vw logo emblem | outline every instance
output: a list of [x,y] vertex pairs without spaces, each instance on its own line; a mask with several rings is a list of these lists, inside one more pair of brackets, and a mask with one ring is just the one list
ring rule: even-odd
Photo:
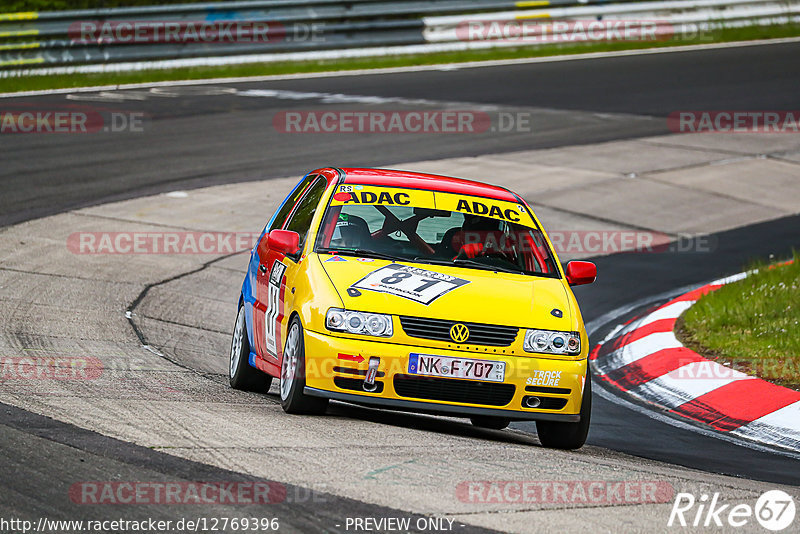
[[465,325],[460,323],[455,323],[450,329],[450,336],[455,342],[459,343],[463,343],[467,341],[469,337],[469,329]]

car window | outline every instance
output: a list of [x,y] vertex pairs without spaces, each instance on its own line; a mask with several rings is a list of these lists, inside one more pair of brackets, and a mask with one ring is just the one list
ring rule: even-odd
[[455,228],[461,228],[464,222],[464,215],[460,213],[451,212],[449,217],[433,217],[424,219],[420,221],[417,227],[417,234],[428,243],[433,243],[440,244],[444,239],[448,231]]
[[[535,225],[529,226],[500,216],[492,217],[454,211],[414,206],[413,199],[409,205],[362,204],[348,203],[341,205],[332,204],[327,207],[317,242],[317,251],[327,251],[347,254],[350,250],[359,254],[425,263],[449,263],[469,268],[493,268],[557,278],[558,272],[552,255],[542,233]],[[486,204],[493,202],[490,198]]]
[[284,201],[281,205],[271,221],[268,230],[278,229],[282,228],[287,218],[296,204],[299,198],[306,192],[313,182],[317,179],[318,175],[308,175],[300,182]]
[[286,230],[297,232],[300,236],[300,247],[304,245],[306,236],[310,228],[313,216],[327,186],[327,182],[323,177],[319,177],[309,188],[298,204],[285,227]]

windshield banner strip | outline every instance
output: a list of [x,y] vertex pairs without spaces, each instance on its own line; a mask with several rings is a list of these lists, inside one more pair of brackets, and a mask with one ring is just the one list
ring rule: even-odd
[[338,186],[331,200],[331,206],[356,205],[370,205],[403,206],[443,210],[491,218],[519,224],[534,228],[538,227],[522,204],[489,198],[458,194],[391,187],[344,184]]

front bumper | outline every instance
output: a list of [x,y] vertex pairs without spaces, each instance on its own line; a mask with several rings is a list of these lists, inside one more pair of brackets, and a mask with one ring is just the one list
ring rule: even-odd
[[[305,393],[314,396],[393,409],[468,417],[477,415],[501,417],[513,420],[541,420],[578,422],[587,368],[587,358],[571,360],[502,354],[502,349],[491,348],[480,353],[341,337],[305,330],[306,384]],[[507,364],[503,383],[449,378],[438,378],[408,374],[409,353],[417,353],[482,360],[502,361]],[[380,357],[375,391],[367,391],[362,388],[370,357]],[[532,396],[540,401],[540,407],[532,408],[526,404]]]

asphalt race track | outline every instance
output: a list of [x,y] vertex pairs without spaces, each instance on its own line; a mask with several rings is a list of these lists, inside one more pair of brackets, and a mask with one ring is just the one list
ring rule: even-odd
[[[88,135],[3,135],[0,139],[0,182],[0,237],[20,223],[92,206],[167,192],[296,176],[319,166],[373,166],[629,140],[669,134],[665,117],[675,110],[773,110],[798,108],[800,42],[783,44],[587,60],[428,71],[238,83],[188,87],[0,99],[0,109],[62,108],[144,113],[144,132],[99,133]],[[75,508],[67,494],[75,480],[186,480],[269,481],[271,477],[244,469],[224,469],[203,457],[192,459],[164,448],[142,446],[22,409],[0,396],[0,445],[6,457],[0,461],[0,516],[75,518]],[[621,253],[594,258],[601,276],[596,284],[575,289],[586,323],[594,326],[593,341],[599,340],[609,328],[658,301],[651,298],[737,272],[754,258],[786,257],[800,242],[800,215],[781,215],[770,220],[713,233],[711,252],[648,254]],[[665,423],[612,402],[596,386],[588,454],[603,461],[629,462],[627,454],[658,472],[664,463],[695,469],[697,480],[720,481],[725,474],[744,480],[800,486],[798,458],[768,450],[758,450]],[[527,114],[534,130],[498,132],[480,136],[454,135],[284,134],[273,128],[273,116],[282,111],[316,109],[351,110],[373,103],[387,110],[442,109],[479,109],[490,113]],[[287,499],[270,511],[288,532],[345,531],[342,516],[420,516],[387,506],[384,501],[341,496],[333,485],[313,490],[318,498],[310,498],[302,484],[286,483]],[[472,439],[484,446],[536,446],[534,423],[514,423],[512,433],[485,431],[457,422],[336,405],[330,409],[338,422],[348,418],[398,432],[414,428],[452,440]],[[208,390],[198,390],[197,397],[214,395],[223,379],[210,368],[170,356],[188,370],[208,378]],[[455,512],[457,531],[481,532],[482,525],[502,531],[520,528],[489,520],[472,522]],[[124,512],[126,517],[182,518],[187,512],[164,506]],[[0,272],[20,277],[33,273],[4,265],[5,251],[0,258]],[[107,518],[108,508],[82,508],[85,518]],[[617,318],[602,320],[608,313],[635,302],[643,303]],[[96,271],[70,274],[85,279],[109,273],[100,265]],[[8,339],[22,339],[24,328],[0,333]],[[238,277],[241,257],[231,259],[231,279]],[[225,515],[224,507],[202,509],[202,515]],[[219,324],[211,335],[222,336],[231,324]],[[276,407],[269,397],[252,408]],[[263,516],[255,507],[236,510]]]
[[[22,136],[6,136],[0,149],[4,164],[0,170],[4,193],[0,201],[0,224],[9,224],[82,206],[170,190],[295,175],[339,161],[340,166],[386,166],[401,162],[579,144],[669,133],[663,118],[673,111],[692,109],[794,109],[800,75],[793,66],[800,44],[786,44],[603,59],[447,71],[320,78],[232,85],[241,89],[265,89],[419,99],[471,108],[478,103],[511,111],[531,111],[534,133],[498,133],[490,137],[440,136],[435,144],[415,135],[371,136],[366,134],[303,136],[279,135],[269,126],[276,111],[310,108],[307,100],[203,96],[204,91],[174,90],[179,97],[143,98],[140,91],[126,99],[70,101],[73,105],[87,104],[115,110],[134,110],[146,113],[159,125],[146,135],[122,134],[87,140],[79,136],[26,138]],[[13,100],[14,107],[64,105],[64,95]],[[413,109],[419,106],[402,102],[388,109]],[[341,104],[333,108],[350,109],[359,104]],[[154,173],[152,161],[161,163]]]

